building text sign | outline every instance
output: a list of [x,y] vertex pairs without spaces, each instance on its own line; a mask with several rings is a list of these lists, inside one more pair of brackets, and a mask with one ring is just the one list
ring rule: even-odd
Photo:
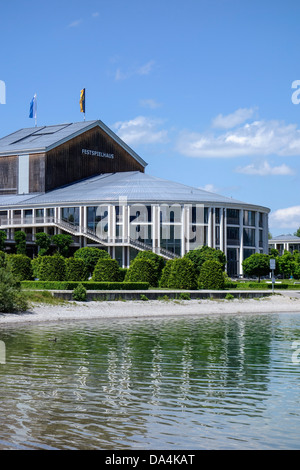
[[103,158],[107,158],[112,159],[114,158],[114,154],[106,153],[94,150],[84,149],[82,149],[82,155],[86,155],[97,156]]

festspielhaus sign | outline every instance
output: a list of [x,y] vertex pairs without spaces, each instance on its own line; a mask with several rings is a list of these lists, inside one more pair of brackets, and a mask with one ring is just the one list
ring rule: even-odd
[[114,158],[114,154],[112,154],[101,152],[94,150],[82,149],[82,155],[86,155],[97,156],[103,158],[108,158],[112,159]]

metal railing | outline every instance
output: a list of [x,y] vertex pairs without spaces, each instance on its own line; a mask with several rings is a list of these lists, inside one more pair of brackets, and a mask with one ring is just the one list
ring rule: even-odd
[[[139,240],[132,239],[131,237],[102,237],[97,234],[97,231],[92,230],[89,228],[81,227],[72,222],[57,218],[53,216],[48,217],[21,217],[9,219],[7,218],[0,218],[0,228],[6,229],[11,228],[29,226],[55,226],[68,232],[77,237],[80,236],[85,236],[98,243],[100,243],[106,246],[113,245],[123,245],[125,244],[139,250],[153,250],[152,246]],[[178,255],[166,249],[158,247],[154,251],[162,256],[169,259],[179,258]]]

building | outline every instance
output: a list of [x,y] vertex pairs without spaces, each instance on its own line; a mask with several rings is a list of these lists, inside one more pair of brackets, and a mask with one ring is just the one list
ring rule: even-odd
[[184,255],[188,251],[199,246],[206,245],[223,250],[227,257],[227,271],[230,276],[242,275],[242,260],[256,252],[268,253],[268,208],[246,203],[202,190],[145,174],[146,162],[139,156],[103,123],[99,120],[87,122],[23,129],[0,139],[0,229],[7,232],[7,251],[13,250],[14,232],[21,229],[26,233],[28,252],[32,257],[36,253],[35,234],[43,231],[50,235],[67,232],[73,236],[73,247],[96,246],[106,249],[123,266],[128,266],[139,250],[150,249],[168,259]]
[[274,249],[278,250],[280,257],[284,252],[286,250],[292,253],[296,250],[300,252],[300,237],[288,234],[289,235],[281,235],[274,237],[268,241],[269,246],[269,250]]

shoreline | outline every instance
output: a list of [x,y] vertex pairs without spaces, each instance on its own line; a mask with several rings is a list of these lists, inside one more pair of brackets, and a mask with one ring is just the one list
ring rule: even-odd
[[10,324],[22,323],[53,322],[65,320],[108,319],[137,318],[174,317],[179,317],[216,314],[237,314],[250,313],[254,314],[275,313],[300,313],[300,295],[298,291],[298,295],[295,293],[282,293],[272,296],[253,299],[213,300],[208,299],[194,300],[152,300],[144,301],[138,300],[130,301],[97,301],[79,302],[71,301],[61,305],[36,304],[31,306],[29,311],[18,313],[0,313],[0,326]]

